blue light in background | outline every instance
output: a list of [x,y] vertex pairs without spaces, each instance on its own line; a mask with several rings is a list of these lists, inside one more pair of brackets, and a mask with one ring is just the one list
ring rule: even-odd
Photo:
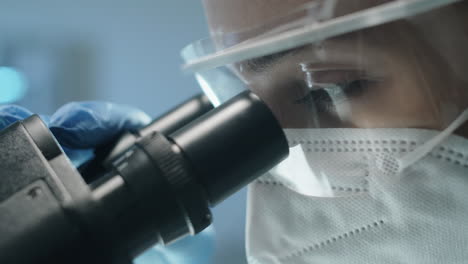
[[10,67],[0,67],[0,104],[8,103],[12,103],[17,101],[23,98],[26,93],[27,89],[26,79],[22,73],[15,69]]

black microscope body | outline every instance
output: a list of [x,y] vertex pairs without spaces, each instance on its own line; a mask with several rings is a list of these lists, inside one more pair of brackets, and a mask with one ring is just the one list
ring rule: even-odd
[[137,256],[156,243],[166,244],[188,235],[195,235],[212,223],[211,208],[267,171],[287,156],[288,146],[281,128],[268,107],[254,94],[245,92],[214,110],[205,97],[195,97],[161,117],[145,128],[127,133],[118,140],[101,147],[92,161],[77,169],[71,163],[49,130],[37,115],[14,124],[0,132],[0,263],[70,263],[129,264]]

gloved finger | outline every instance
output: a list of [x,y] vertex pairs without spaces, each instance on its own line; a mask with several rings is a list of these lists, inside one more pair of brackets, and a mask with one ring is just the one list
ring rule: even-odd
[[100,145],[105,144],[114,139],[124,131],[136,129],[148,124],[151,120],[149,116],[140,110],[132,107],[105,102],[74,102],[65,105],[52,115],[50,122],[50,129],[62,145],[69,148],[76,148],[81,149],[94,148]]
[[[93,154],[93,149],[73,149],[65,147],[61,145],[62,148],[65,153],[75,167],[78,167],[93,157],[94,153]],[[46,125],[47,126],[49,126],[50,122],[50,117],[46,115],[39,115],[41,119]]]
[[32,112],[24,108],[17,105],[0,105],[0,130],[1,130],[13,123],[19,120],[22,120],[32,115]]
[[215,235],[214,228],[210,226],[198,235],[194,236],[190,236],[167,246],[157,245],[147,251],[139,257],[134,260],[134,264],[148,264],[152,263],[165,264],[181,263],[200,264],[207,264],[212,263],[212,259],[215,251]]
[[50,116],[46,115],[42,115],[40,114],[39,116],[41,119],[46,125],[48,127],[50,123]]

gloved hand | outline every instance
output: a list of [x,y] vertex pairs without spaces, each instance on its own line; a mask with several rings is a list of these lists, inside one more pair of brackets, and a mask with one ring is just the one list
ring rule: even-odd
[[[145,125],[151,121],[150,117],[140,110],[131,107],[102,102],[83,102],[79,103],[69,103],[62,107],[50,117],[46,116],[40,116],[48,126],[74,165],[78,166],[91,158],[95,147],[108,143],[109,140],[115,140],[117,136],[126,130],[136,129]],[[26,118],[33,114],[28,110],[16,105],[5,105],[0,107],[0,130],[12,123]]]
[[[150,122],[151,118],[143,112],[132,107],[103,102],[81,102],[66,104],[50,117],[46,116],[40,116],[51,130],[74,165],[79,166],[93,157],[93,148],[107,143],[111,140],[115,140],[123,131],[140,128]],[[214,233],[211,227],[197,236],[186,238],[167,247],[157,246],[151,249],[135,260],[135,264],[176,264],[180,263],[203,264],[209,263],[214,249]],[[0,105],[0,130],[15,122],[26,118],[33,114],[26,109],[15,105]]]

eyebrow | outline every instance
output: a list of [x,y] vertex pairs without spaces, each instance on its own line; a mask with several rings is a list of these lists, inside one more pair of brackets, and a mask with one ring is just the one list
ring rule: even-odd
[[240,63],[243,67],[244,66],[250,71],[257,73],[261,73],[266,71],[271,66],[276,62],[280,61],[280,60],[285,58],[285,57],[294,55],[306,49],[309,46],[303,46],[301,47],[295,48],[280,52],[260,57],[249,59],[244,61]]

